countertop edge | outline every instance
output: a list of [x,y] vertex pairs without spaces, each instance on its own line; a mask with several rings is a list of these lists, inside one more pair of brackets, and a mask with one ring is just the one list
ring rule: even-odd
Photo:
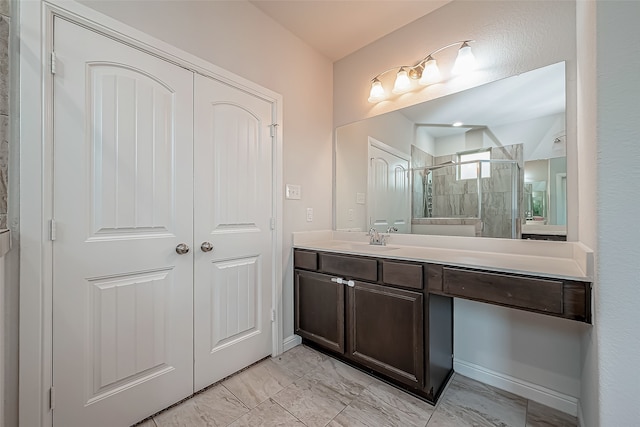
[[[587,282],[592,282],[592,278],[587,275],[576,260],[569,258],[556,258],[528,255],[501,254],[493,252],[482,252],[432,248],[398,245],[388,245],[391,247],[419,252],[424,252],[422,256],[397,253],[389,253],[331,247],[354,242],[334,240],[313,241],[294,243],[293,248],[363,256],[370,256],[380,258],[419,262],[425,262],[434,264],[468,268],[473,268],[497,272],[528,275],[551,278]],[[567,269],[575,270],[573,274],[564,274],[556,272],[544,271],[534,266],[536,262],[546,265],[550,262],[566,264]],[[524,264],[531,263],[531,267],[526,269],[501,266],[491,262],[491,257],[501,257],[515,259]],[[486,259],[487,263],[461,262],[454,259],[456,255],[462,257],[470,255],[479,259]],[[428,256],[428,251],[451,252],[451,259],[438,259]]]

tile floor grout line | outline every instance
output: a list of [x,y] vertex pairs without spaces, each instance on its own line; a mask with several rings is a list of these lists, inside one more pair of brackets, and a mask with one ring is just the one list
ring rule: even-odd
[[273,399],[270,398],[272,401],[286,412],[296,419],[298,421],[303,424],[303,425],[308,427],[308,425],[303,421],[285,408],[277,401]]

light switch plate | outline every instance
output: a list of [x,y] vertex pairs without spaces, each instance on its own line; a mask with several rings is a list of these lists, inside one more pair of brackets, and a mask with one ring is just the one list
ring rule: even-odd
[[301,185],[286,184],[286,193],[285,195],[286,199],[295,200],[300,200],[301,198]]
[[313,208],[307,208],[306,213],[306,218],[307,222],[312,222],[313,220]]
[[357,194],[356,192],[356,203],[359,204],[365,204],[366,200],[366,198],[365,193],[358,192]]

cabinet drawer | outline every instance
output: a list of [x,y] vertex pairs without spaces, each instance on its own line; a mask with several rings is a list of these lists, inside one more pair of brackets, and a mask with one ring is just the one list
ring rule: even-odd
[[371,259],[320,253],[320,269],[324,272],[357,279],[361,279],[376,282],[378,278],[377,260]]
[[443,282],[444,292],[450,295],[462,297],[480,301],[521,308],[559,315],[563,314],[563,282],[558,280],[522,277],[499,274],[471,271],[445,267],[443,271]]
[[382,281],[386,284],[418,289],[423,289],[423,266],[419,264],[406,263],[386,261],[382,261]]
[[317,270],[318,266],[318,254],[315,252],[300,250],[296,249],[294,252],[294,268],[298,268],[310,270]]

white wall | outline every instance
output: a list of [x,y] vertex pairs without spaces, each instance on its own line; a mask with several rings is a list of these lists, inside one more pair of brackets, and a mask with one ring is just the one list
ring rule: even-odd
[[[594,363],[598,377],[597,395],[591,392],[584,406],[595,405],[599,408],[599,417],[594,417],[590,410],[585,417],[587,426],[636,426],[640,417],[640,342],[638,304],[640,300],[640,283],[637,265],[640,253],[637,213],[640,209],[637,184],[640,180],[638,161],[640,157],[640,118],[638,72],[640,68],[640,28],[638,24],[640,2],[596,2],[596,77],[597,97],[596,122],[597,144],[597,186],[594,190],[597,196],[597,238],[598,252],[597,267],[596,334],[588,339],[588,352],[596,352]],[[590,378],[593,373],[585,371],[585,376]]]
[[[414,140],[414,124],[403,115],[399,113],[390,113],[373,119],[360,121],[342,127],[336,130],[336,158],[335,162],[336,176],[336,191],[335,195],[336,211],[336,229],[356,231],[368,231],[368,224],[366,214],[368,183],[368,136],[394,148],[410,157],[412,144]],[[357,203],[356,193],[365,193],[365,204]],[[351,217],[349,210],[354,211]]]
[[[332,105],[332,62],[311,48],[247,1],[220,2],[216,1],[83,1],[86,5],[223,68],[283,95],[284,113],[282,124],[284,147],[284,183],[302,185],[302,199],[284,201],[283,260],[284,287],[283,293],[284,338],[293,334],[293,298],[291,232],[332,228],[332,127],[331,123]],[[314,211],[313,222],[306,222],[306,210],[310,206]]]
[[[577,177],[577,156],[575,151],[576,109],[575,93],[576,89],[576,7],[574,2],[534,1],[503,2],[479,1],[454,1],[423,17],[334,64],[334,124],[338,126],[457,91],[468,85],[477,85],[566,60],[567,86],[567,134],[569,155],[568,176]],[[456,359],[461,363],[499,374],[506,383],[527,383],[574,399],[573,410],[580,391],[581,329],[591,327],[549,317],[540,322],[540,316],[473,303],[455,304]],[[430,51],[455,41],[469,38],[477,40],[472,46],[481,68],[469,83],[454,80],[402,95],[377,104],[367,103],[370,79],[379,72],[395,65],[413,62]],[[577,239],[577,180],[573,179],[570,190],[570,238]],[[449,49],[437,57],[439,64],[453,64],[456,49]],[[559,369],[549,365],[554,358]]]
[[[579,231],[582,242],[595,250],[595,261],[597,265],[599,257],[597,249],[596,199],[597,155],[596,113],[597,101],[596,54],[596,2],[578,2],[576,7],[577,53],[577,126],[578,160],[580,167],[578,171],[579,187],[579,210],[582,214]],[[579,418],[583,427],[600,427],[599,376],[598,372],[597,335],[599,319],[595,308],[599,300],[599,289],[597,271],[592,292],[593,302],[593,319],[595,326],[584,333],[582,339],[582,367]]]

